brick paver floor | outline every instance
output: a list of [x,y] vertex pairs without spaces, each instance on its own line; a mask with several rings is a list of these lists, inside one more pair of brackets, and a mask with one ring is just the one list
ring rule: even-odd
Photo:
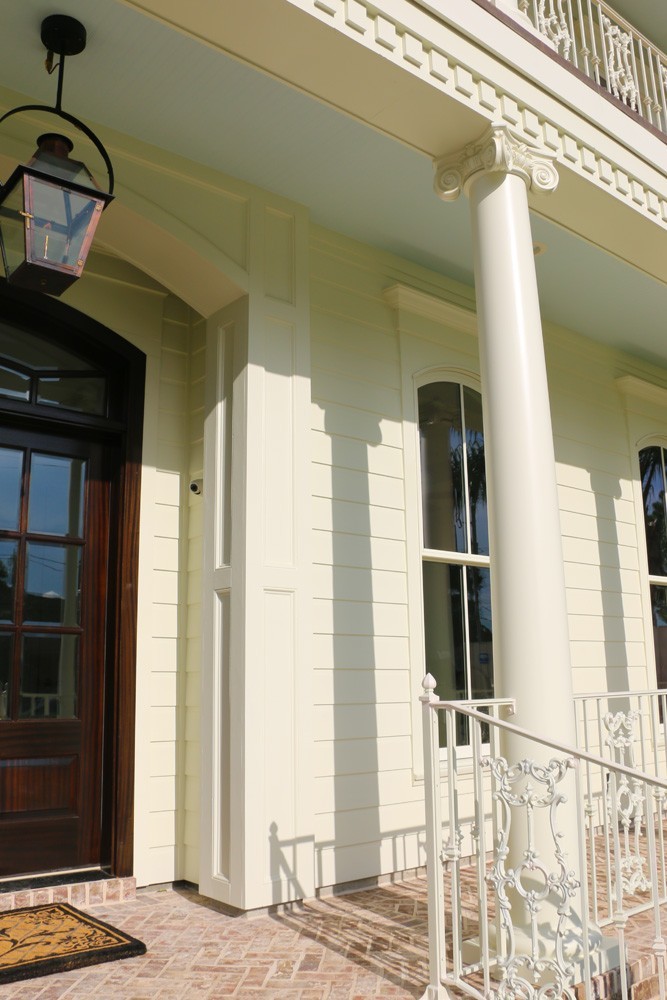
[[[427,900],[424,876],[358,892],[308,901],[290,910],[266,916],[233,916],[189,888],[139,890],[136,897],[120,903],[84,906],[90,912],[145,942],[148,950],[144,956],[7,985],[0,987],[0,1000],[223,1000],[227,998],[254,1000],[402,1000],[422,997],[427,981]],[[654,936],[651,913],[634,918],[628,928],[627,942],[631,960],[648,953]],[[477,924],[473,906],[469,914],[470,925]],[[465,897],[467,885],[464,870],[462,880]],[[640,978],[650,974],[650,961]],[[643,992],[642,997],[659,996],[654,992]]]
[[232,917],[190,889],[138,891],[136,899],[113,905],[87,907],[89,911],[145,942],[148,950],[144,956],[39,978],[0,987],[1,1000],[174,1000],[215,1000],[225,998],[273,1000],[406,1000],[422,996],[427,980],[426,895],[425,880],[419,878],[346,895],[310,901],[290,911],[268,916]]

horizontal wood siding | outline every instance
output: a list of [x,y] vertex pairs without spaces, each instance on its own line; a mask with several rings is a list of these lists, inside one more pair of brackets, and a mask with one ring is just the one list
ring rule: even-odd
[[[547,329],[546,338],[566,578],[574,692],[652,687],[650,635],[648,650],[640,568],[642,564],[643,526],[638,524],[633,487],[633,457],[631,453],[625,409],[614,379],[631,361],[591,342]],[[646,372],[654,379],[656,372]]]
[[315,828],[318,886],[338,883],[416,865],[421,792],[412,783],[410,701],[412,695],[409,669],[402,436],[402,411],[399,345],[393,315],[381,296],[387,277],[365,259],[351,259],[340,247],[318,240],[311,249],[312,363],[313,622],[314,638]]
[[[399,280],[461,304],[467,291],[444,287],[434,275],[317,229],[312,242],[312,443],[315,737],[317,878],[319,886],[361,878],[422,864],[423,787],[415,776],[421,755],[421,732],[414,706],[419,693],[420,663],[410,664],[409,589],[403,428],[402,363],[413,372],[438,366],[478,374],[477,338],[420,316],[401,315],[401,339],[381,291]],[[654,683],[642,546],[644,541],[634,493],[635,444],[615,378],[627,373],[661,384],[664,372],[547,323],[545,331],[575,691],[582,692],[610,688],[644,688]],[[655,405],[642,415],[645,433],[667,433]],[[539,561],[534,582],[539,587]]]

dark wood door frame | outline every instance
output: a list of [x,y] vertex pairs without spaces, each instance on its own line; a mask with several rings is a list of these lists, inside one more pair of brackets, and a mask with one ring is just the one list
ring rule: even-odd
[[[11,288],[0,279],[0,320],[56,341],[97,363],[108,373],[110,381],[110,410],[108,419],[84,417],[74,413],[58,413],[60,425],[104,439],[118,455],[118,474],[111,485],[111,530],[108,611],[105,729],[102,812],[102,857],[116,877],[133,875],[134,780],[138,561],[139,553],[139,511],[146,355],[112,331],[61,302],[42,295]],[[2,409],[11,413],[15,424],[36,427],[53,419],[53,412],[38,413],[36,408],[3,400]]]

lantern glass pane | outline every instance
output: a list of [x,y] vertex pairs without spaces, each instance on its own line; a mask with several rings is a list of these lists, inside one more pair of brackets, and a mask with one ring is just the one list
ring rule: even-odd
[[95,225],[100,212],[95,211],[97,205],[101,204],[98,198],[69,190],[30,176],[28,180],[32,218],[28,241],[28,254],[31,262],[37,264],[47,263],[53,266],[62,267],[79,271],[85,260],[84,245],[92,219]]
[[6,196],[0,205],[0,239],[4,269],[8,279],[24,261],[26,250],[24,216],[20,213],[24,210],[23,197],[23,185],[20,181]]

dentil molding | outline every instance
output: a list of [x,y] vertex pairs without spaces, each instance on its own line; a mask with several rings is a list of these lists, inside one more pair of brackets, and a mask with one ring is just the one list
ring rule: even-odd
[[558,184],[558,172],[554,164],[555,156],[526,141],[523,137],[501,123],[495,123],[490,125],[479,141],[467,145],[461,152],[438,161],[435,166],[435,190],[439,197],[446,201],[456,200],[462,191],[467,193],[473,180],[480,175],[490,173],[504,173],[519,176],[526,182],[527,188],[547,193],[555,190]]
[[507,92],[499,83],[441,46],[432,38],[408,25],[397,16],[398,6],[387,3],[385,9],[379,10],[376,0],[288,0],[293,4],[317,17],[384,58],[389,60],[470,108],[489,121],[502,121],[511,128],[521,132],[528,141],[535,140],[554,153],[558,161],[656,223],[667,226],[667,199],[664,193],[651,187],[637,175],[631,174],[601,151],[561,126],[539,108],[521,101],[517,94]]

